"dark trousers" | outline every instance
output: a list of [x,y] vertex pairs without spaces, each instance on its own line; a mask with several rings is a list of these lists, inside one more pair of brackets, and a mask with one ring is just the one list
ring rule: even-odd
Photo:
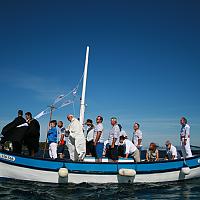
[[13,149],[13,153],[20,154],[21,154],[22,150],[22,144],[20,142],[14,141],[12,143]]
[[89,155],[91,154],[94,158],[96,154],[95,146],[93,144],[93,140],[89,141],[86,141],[86,154]]

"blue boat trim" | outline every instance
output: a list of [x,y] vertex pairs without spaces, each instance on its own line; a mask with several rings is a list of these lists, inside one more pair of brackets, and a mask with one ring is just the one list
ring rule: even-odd
[[[70,173],[83,174],[92,174],[117,175],[120,168],[125,168],[132,169],[136,170],[137,174],[145,174],[162,173],[175,171],[179,171],[184,165],[183,159],[181,160],[166,161],[150,162],[132,163],[134,162],[124,163],[106,163],[84,162],[70,162],[45,159],[28,157],[15,155],[2,152],[1,154],[0,161],[7,164],[15,166],[31,169],[46,171],[58,172],[61,167],[66,167]],[[194,156],[194,157],[187,159],[187,163],[191,169],[195,168],[200,166],[200,156]]]

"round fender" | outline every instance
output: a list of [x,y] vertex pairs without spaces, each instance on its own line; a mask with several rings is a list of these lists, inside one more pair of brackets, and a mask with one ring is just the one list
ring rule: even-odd
[[189,167],[184,167],[182,168],[181,169],[181,173],[183,173],[185,175],[189,175],[191,170],[190,169]]
[[67,177],[68,175],[68,169],[66,168],[60,168],[58,172],[59,176],[63,178]]
[[119,170],[119,175],[124,176],[128,176],[132,177],[136,175],[136,171],[133,169],[123,169],[123,168]]

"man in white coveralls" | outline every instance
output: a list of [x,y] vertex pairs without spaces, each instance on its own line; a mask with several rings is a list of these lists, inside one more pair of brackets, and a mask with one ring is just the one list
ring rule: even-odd
[[180,120],[180,124],[182,125],[180,133],[181,147],[182,154],[184,158],[187,158],[192,157],[192,154],[190,146],[190,127],[187,123],[187,119],[184,117],[183,116]]
[[74,117],[73,115],[69,114],[67,117],[68,121],[70,121],[70,123],[67,129],[69,133],[69,139],[72,145],[72,148],[69,148],[70,158],[71,160],[76,161],[82,161],[84,159],[86,152],[86,144],[84,135],[83,131],[83,127],[79,121],[75,118]]

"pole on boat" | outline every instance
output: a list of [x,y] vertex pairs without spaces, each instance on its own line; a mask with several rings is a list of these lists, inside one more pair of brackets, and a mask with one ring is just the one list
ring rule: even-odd
[[[55,109],[55,106],[53,105],[48,106],[50,107],[50,117],[49,122],[50,124],[50,122],[52,119],[53,110]],[[43,159],[45,156],[45,154],[47,146],[47,134],[46,137],[44,149],[43,154]],[[47,131],[47,133],[49,129],[49,125],[48,123]]]
[[86,89],[87,73],[88,66],[89,50],[89,46],[87,46],[86,53],[85,61],[84,72],[83,82],[82,93],[81,101],[80,106],[80,122],[83,126],[84,123],[84,119],[85,107],[85,95]]

